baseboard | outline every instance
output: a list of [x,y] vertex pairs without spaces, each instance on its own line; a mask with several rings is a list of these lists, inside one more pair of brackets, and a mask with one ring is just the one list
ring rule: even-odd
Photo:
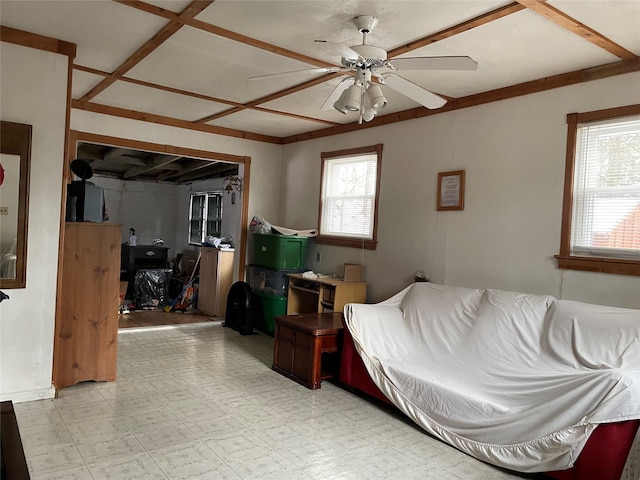
[[14,404],[19,403],[38,400],[49,399],[55,398],[56,391],[53,386],[46,389],[41,389],[29,391],[20,392],[6,393],[0,394],[0,401],[7,401],[11,400]]

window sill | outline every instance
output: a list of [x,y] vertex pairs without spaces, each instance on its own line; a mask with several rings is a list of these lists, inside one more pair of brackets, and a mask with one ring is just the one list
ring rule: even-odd
[[576,270],[627,275],[640,276],[640,261],[632,260],[597,257],[577,256],[570,256],[554,255],[557,260],[559,269]]
[[363,239],[328,236],[318,235],[315,239],[316,243],[319,244],[348,247],[365,249],[372,250],[376,250],[377,244],[377,240],[369,240]]

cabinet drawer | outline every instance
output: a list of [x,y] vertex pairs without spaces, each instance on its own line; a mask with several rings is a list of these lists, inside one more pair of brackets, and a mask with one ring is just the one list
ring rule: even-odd
[[328,335],[321,337],[322,347],[322,351],[325,352],[338,351],[338,339],[337,335]]
[[148,247],[142,246],[140,247],[130,247],[130,261],[135,262],[141,259],[156,259],[160,261],[167,261],[167,249],[150,246]]
[[278,328],[278,335],[279,339],[284,339],[288,340],[293,343],[295,340],[296,334],[295,330],[292,329],[288,327],[279,325]]
[[300,347],[306,350],[310,350],[314,340],[311,336],[303,334],[299,332],[296,332],[295,343],[296,347]]

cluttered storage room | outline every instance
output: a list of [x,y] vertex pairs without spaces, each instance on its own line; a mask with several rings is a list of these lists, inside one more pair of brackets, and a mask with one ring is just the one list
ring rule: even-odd
[[211,479],[640,480],[640,2],[636,0],[283,1],[229,0],[43,1],[0,0],[0,455],[2,480]]

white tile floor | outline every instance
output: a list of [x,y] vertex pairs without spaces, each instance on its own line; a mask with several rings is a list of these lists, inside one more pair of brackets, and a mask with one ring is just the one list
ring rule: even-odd
[[385,406],[362,398],[325,381],[320,390],[311,391],[271,370],[273,339],[263,334],[243,336],[214,322],[147,329],[128,329],[119,331],[118,381],[109,383],[85,383],[62,390],[58,399],[15,404],[16,413],[32,480],[57,479],[73,480],[246,479],[372,479],[495,480],[524,478],[483,464],[429,437],[404,418]]

